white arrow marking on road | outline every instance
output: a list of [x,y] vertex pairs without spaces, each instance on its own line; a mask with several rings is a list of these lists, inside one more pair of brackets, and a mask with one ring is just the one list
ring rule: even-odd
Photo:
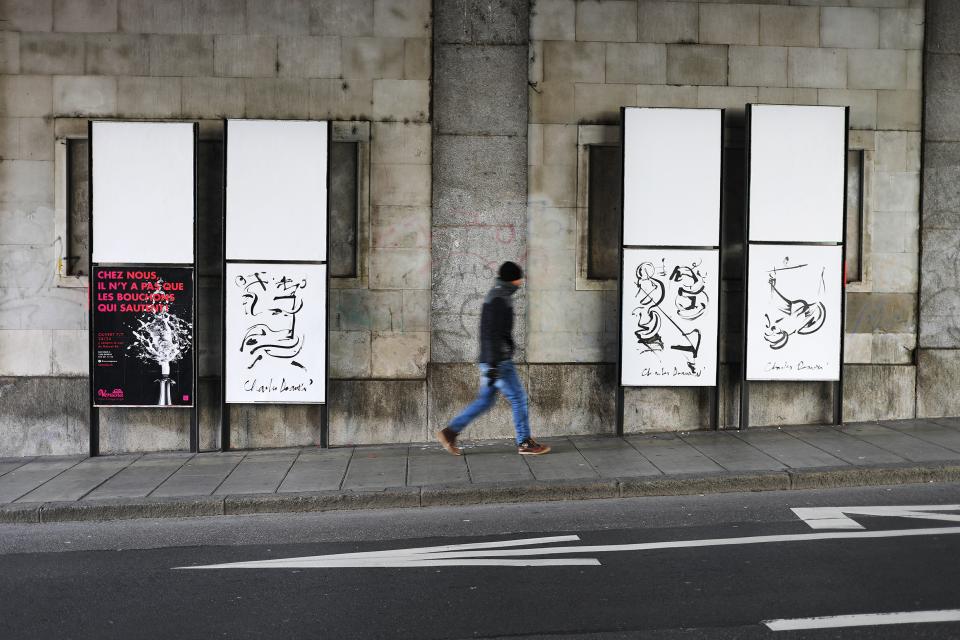
[[894,624],[908,624],[931,623],[960,621],[960,609],[944,610],[845,615],[790,619],[776,619],[762,622],[773,631],[782,631],[889,625]]
[[186,567],[177,569],[293,568],[408,567],[447,566],[536,566],[601,565],[597,558],[577,559],[533,559],[529,556],[640,551],[772,543],[853,539],[873,539],[960,534],[959,527],[950,527],[880,531],[831,532],[674,541],[612,545],[599,545],[572,547],[503,548],[542,544],[549,539],[579,540],[579,536],[566,536],[434,547],[410,548],[397,550],[324,555]]
[[960,511],[960,505],[930,505],[918,506],[880,506],[844,507],[792,508],[793,512],[813,529],[864,529],[864,527],[846,515],[857,515],[898,517],[920,519],[927,519],[952,522],[960,522],[960,514],[942,513],[952,511]]

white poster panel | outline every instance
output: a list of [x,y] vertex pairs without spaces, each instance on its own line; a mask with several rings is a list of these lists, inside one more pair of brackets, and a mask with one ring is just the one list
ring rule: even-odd
[[719,286],[719,250],[655,249],[624,249],[622,282],[621,355],[621,385],[626,386],[715,386],[717,377],[717,357]]
[[226,195],[226,260],[326,261],[328,125],[322,121],[229,120],[227,124]]
[[91,138],[92,162],[92,223],[93,261],[97,263],[190,264],[194,263],[195,144],[194,125],[189,123],[119,122],[93,122]]
[[747,380],[820,380],[833,381],[839,379],[842,321],[842,247],[836,246],[781,245],[750,245],[749,252],[747,323]]
[[845,171],[846,112],[844,107],[809,106],[752,105],[750,131],[749,240],[779,242],[842,242],[845,201],[844,185]]
[[228,263],[226,275],[226,351],[225,364],[226,386],[226,403],[325,403],[326,335],[326,265],[310,264],[278,264]]
[[721,184],[722,112],[717,109],[626,108],[624,116],[624,165],[623,244],[634,246],[719,246]]

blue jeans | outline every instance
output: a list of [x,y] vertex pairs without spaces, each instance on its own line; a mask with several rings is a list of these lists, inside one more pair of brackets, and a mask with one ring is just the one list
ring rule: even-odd
[[491,408],[495,403],[498,390],[511,402],[516,434],[516,441],[518,445],[530,437],[527,397],[512,360],[501,361],[497,366],[499,376],[494,385],[490,385],[486,373],[490,368],[489,364],[480,363],[481,379],[480,388],[477,398],[449,423],[449,427],[452,431],[459,433],[468,426],[470,422]]

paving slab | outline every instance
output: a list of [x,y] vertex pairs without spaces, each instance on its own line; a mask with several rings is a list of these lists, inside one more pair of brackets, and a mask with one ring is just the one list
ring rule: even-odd
[[35,458],[0,458],[0,476],[1,476],[22,466],[33,460]]
[[702,453],[729,471],[762,471],[781,470],[785,468],[784,464],[759,450],[750,444],[726,432],[717,432],[713,433],[699,433],[682,435],[681,439],[693,446]]
[[911,421],[907,423],[899,421],[880,422],[884,426],[940,446],[960,454],[960,430],[952,429],[930,421]]
[[648,460],[636,449],[620,438],[610,437],[576,437],[571,440],[583,456],[593,467],[600,477],[606,478],[652,476],[662,475],[659,469]]
[[189,453],[147,454],[125,468],[98,487],[85,497],[92,499],[121,498],[130,497],[144,497],[148,495],[194,456]]
[[51,502],[55,501],[66,502],[79,500],[135,461],[140,458],[140,454],[89,458],[71,467],[17,500],[17,502]]
[[331,490],[339,489],[345,475],[347,467],[353,452],[352,448],[340,449],[316,449],[304,450],[296,460],[279,487],[277,492],[307,492]]
[[407,447],[379,448],[368,448],[362,447],[356,449],[350,461],[342,487],[344,489],[370,489],[405,486],[407,474]]
[[748,429],[730,434],[753,446],[787,466],[793,469],[843,466],[846,462],[782,430],[762,430]]
[[666,474],[697,473],[711,473],[724,471],[723,467],[677,436],[658,434],[659,435],[637,436],[626,437],[626,440],[659,469]]
[[950,418],[941,418],[931,419],[930,421],[945,427],[956,429],[960,429],[960,417],[954,417]]
[[832,427],[818,427],[803,426],[799,427],[787,427],[783,429],[798,438],[831,454],[850,464],[863,465],[906,462],[903,458],[854,436],[842,432]]
[[71,457],[56,457],[35,459],[3,475],[0,479],[0,503],[11,503],[68,469],[82,462],[86,458],[82,456],[73,456]]
[[438,446],[430,445],[410,446],[409,452],[407,485],[414,486],[455,483],[465,484],[471,482],[465,456],[455,456]]
[[246,456],[233,470],[216,490],[213,495],[274,493],[282,482],[294,463],[299,453],[299,450],[285,450],[272,453],[252,452]]
[[472,482],[478,483],[507,482],[533,479],[533,475],[528,465],[518,453],[515,443],[485,443],[464,448],[465,456]]
[[197,454],[181,467],[149,495],[153,497],[192,496],[203,495],[210,495],[222,484],[224,480],[244,458],[245,454],[241,452],[226,452]]
[[889,451],[894,451],[900,456],[912,462],[930,462],[956,459],[957,455],[954,451],[884,426],[873,423],[852,423],[844,426],[843,431]]
[[541,481],[556,480],[570,480],[599,477],[597,473],[586,459],[569,439],[563,438],[548,439],[540,440],[551,447],[551,453],[537,456],[525,456],[526,461],[536,479]]

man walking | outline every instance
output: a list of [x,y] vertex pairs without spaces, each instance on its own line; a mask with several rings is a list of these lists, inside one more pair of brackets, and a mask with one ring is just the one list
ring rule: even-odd
[[538,455],[548,453],[551,447],[537,443],[531,438],[528,420],[527,397],[512,360],[514,349],[512,336],[513,316],[512,296],[522,284],[523,273],[521,268],[513,262],[505,262],[500,266],[495,286],[488,292],[482,307],[480,323],[480,351],[479,366],[481,374],[481,385],[478,397],[442,430],[436,433],[439,441],[446,450],[455,455],[461,455],[461,451],[456,445],[456,438],[469,423],[494,405],[498,389],[511,402],[515,427],[518,453],[522,455]]

